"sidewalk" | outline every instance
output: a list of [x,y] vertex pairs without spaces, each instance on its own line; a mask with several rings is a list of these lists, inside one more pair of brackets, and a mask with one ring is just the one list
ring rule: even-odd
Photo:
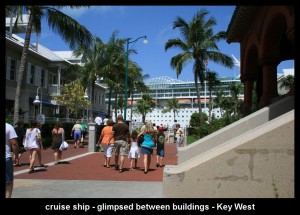
[[[25,152],[19,161],[25,165],[14,168],[15,182],[12,198],[162,198],[162,190],[163,168],[156,167],[156,150],[154,150],[151,163],[150,170],[147,175],[143,173],[143,154],[138,160],[138,169],[129,171],[130,160],[126,158],[123,174],[116,171],[114,167],[114,157],[111,161],[112,168],[107,168],[103,166],[104,162],[104,157],[102,152],[88,152],[88,148],[86,144],[84,148],[74,149],[73,144],[69,143],[69,150],[63,151],[62,164],[54,165],[53,159],[53,150],[49,149],[42,151],[42,161],[46,167],[35,167],[36,173],[28,174],[28,159],[29,153]],[[177,150],[175,144],[171,143],[165,143],[165,152],[164,165],[177,165]],[[35,164],[39,165],[36,159]]]

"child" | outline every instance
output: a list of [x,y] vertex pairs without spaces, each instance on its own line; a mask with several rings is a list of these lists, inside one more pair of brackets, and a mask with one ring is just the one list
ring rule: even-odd
[[159,127],[158,129],[157,140],[157,160],[156,167],[161,167],[163,166],[162,163],[164,155],[164,147],[165,139],[166,141],[165,135],[163,131],[163,127]]
[[[133,130],[131,136],[131,145],[129,153],[128,158],[130,158],[130,170],[136,169],[137,167],[137,160],[140,156],[140,153],[137,141],[137,136],[138,134],[136,130]],[[135,165],[133,169],[133,162],[134,160],[134,165]]]

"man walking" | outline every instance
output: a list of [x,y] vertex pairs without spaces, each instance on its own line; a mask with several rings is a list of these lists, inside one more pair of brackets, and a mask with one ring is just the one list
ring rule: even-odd
[[[114,125],[113,126],[110,138],[108,142],[110,143],[110,141],[113,137],[114,138],[115,156],[115,169],[120,171],[118,172],[122,173],[123,171],[123,169],[125,158],[128,154],[128,151],[126,146],[127,144],[126,140],[127,141],[128,139],[128,144],[130,144],[130,133],[129,128],[127,124],[123,122],[123,117],[122,115],[118,115],[117,118],[117,123]],[[118,166],[119,156],[120,154],[120,166]]]

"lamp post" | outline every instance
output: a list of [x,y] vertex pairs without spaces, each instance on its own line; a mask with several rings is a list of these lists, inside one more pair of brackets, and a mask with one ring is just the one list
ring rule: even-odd
[[[88,88],[86,88],[84,98],[88,100],[89,99],[88,92]],[[87,123],[89,122],[88,118],[89,120],[88,116],[89,118],[88,110],[88,106],[87,104],[86,113],[86,117]]]
[[40,105],[40,114],[42,114],[42,89],[41,92],[41,100],[39,100],[38,92],[40,88],[39,86],[37,89],[37,94],[35,99],[33,103],[35,105],[41,104]]
[[127,102],[128,80],[128,65],[129,45],[130,43],[134,43],[138,40],[142,38],[144,38],[144,44],[146,44],[149,42],[145,39],[148,37],[144,36],[142,36],[132,41],[129,40],[132,38],[127,38],[126,41],[126,70],[125,85],[124,102],[124,122],[126,122],[127,106]]

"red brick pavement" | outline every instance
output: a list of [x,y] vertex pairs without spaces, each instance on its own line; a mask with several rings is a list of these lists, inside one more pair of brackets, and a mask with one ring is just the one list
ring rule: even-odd
[[[130,161],[127,157],[125,161],[124,172],[120,173],[114,169],[114,156],[112,157],[111,162],[112,168],[107,168],[103,166],[104,162],[104,157],[102,152],[93,153],[73,160],[63,162],[63,164],[48,166],[47,165],[43,168],[35,168],[37,171],[31,174],[25,173],[19,174],[14,177],[17,179],[43,179],[66,180],[99,180],[122,181],[163,181],[163,168],[156,167],[156,150],[154,150],[150,167],[148,174],[144,174],[143,169],[143,154],[138,160],[138,170],[129,170]],[[177,165],[177,156],[176,158],[177,150],[175,144],[171,143],[165,143],[165,150],[164,165]],[[75,156],[83,154],[88,152],[88,147],[86,144],[84,148],[74,149],[73,143],[69,143],[69,150],[63,151],[62,160]],[[49,163],[54,162],[53,152],[50,148],[42,151],[42,163],[46,164]],[[19,167],[15,167],[13,171],[18,171],[28,169],[28,161],[29,153],[25,151],[20,160],[23,165]],[[38,165],[37,158],[34,165]]]

